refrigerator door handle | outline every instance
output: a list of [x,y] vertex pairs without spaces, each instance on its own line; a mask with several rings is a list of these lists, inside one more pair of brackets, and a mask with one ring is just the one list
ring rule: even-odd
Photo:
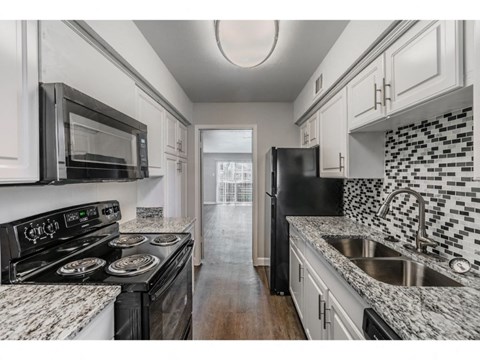
[[276,185],[275,172],[271,172],[271,188],[272,196],[276,194]]

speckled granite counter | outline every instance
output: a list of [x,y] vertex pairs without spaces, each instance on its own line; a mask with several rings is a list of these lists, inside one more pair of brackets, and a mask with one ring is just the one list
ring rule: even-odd
[[[290,224],[295,227],[308,243],[330,263],[333,267],[352,287],[384,320],[402,339],[480,339],[480,281],[478,275],[471,273],[467,275],[459,275],[452,272],[448,266],[448,262],[443,262],[433,259],[427,259],[423,256],[415,254],[403,248],[401,243],[392,243],[384,240],[386,235],[349,219],[341,217],[286,217]],[[436,270],[462,283],[465,287],[414,287],[394,286],[373,279],[322,239],[326,235],[352,235],[367,236],[396,250],[406,256],[423,263]]]
[[114,301],[121,291],[120,286],[54,285],[0,285],[0,340],[53,340],[72,339],[94,319],[103,309]]
[[123,233],[180,233],[185,231],[195,222],[195,218],[166,218],[160,217],[142,218],[138,217],[138,218],[128,221],[124,223],[120,224],[120,232]]

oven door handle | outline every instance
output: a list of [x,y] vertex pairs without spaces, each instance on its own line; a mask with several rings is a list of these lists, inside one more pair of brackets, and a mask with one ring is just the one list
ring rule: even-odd
[[170,278],[170,280],[161,286],[162,287],[158,290],[152,295],[150,295],[152,301],[154,301],[162,294],[171,287],[185,267],[185,266],[188,262],[192,256],[192,247],[188,245],[188,250],[183,260],[174,268],[178,270],[176,271],[174,276]]

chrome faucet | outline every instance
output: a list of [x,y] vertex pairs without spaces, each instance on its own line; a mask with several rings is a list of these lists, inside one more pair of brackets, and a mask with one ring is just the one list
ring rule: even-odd
[[418,230],[416,236],[416,250],[425,254],[427,247],[434,247],[438,246],[438,243],[428,237],[425,227],[425,201],[423,197],[417,192],[409,188],[402,188],[394,191],[388,195],[385,201],[381,206],[377,212],[376,215],[384,219],[385,219],[389,211],[389,206],[394,197],[402,193],[406,193],[415,196],[418,202],[419,206],[418,226]]

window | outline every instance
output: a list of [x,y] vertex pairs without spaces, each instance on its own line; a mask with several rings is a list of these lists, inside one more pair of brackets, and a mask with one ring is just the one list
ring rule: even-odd
[[253,195],[252,190],[252,162],[242,161],[243,162],[223,161],[217,161],[216,193],[217,193],[216,199],[217,203],[230,204],[247,204],[252,202]]

